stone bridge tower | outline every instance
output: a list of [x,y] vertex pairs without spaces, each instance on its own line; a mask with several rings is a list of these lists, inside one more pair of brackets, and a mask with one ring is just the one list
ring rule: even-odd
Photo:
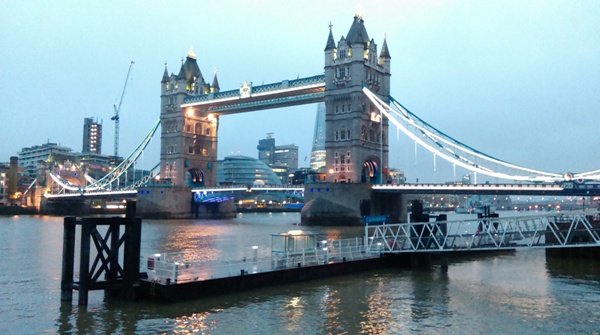
[[346,37],[342,36],[336,45],[334,41],[331,26],[325,50],[325,68],[326,139],[325,143],[326,157],[327,180],[331,182],[344,183],[386,183],[388,160],[388,120],[383,118],[362,91],[363,86],[367,87],[384,101],[389,103],[390,81],[390,67],[391,59],[385,37],[379,56],[374,40],[369,38],[361,16],[356,15]]
[[161,178],[175,186],[193,187],[200,186],[216,186],[216,166],[212,166],[217,159],[217,149],[218,115],[199,113],[191,108],[181,108],[185,98],[190,96],[203,95],[220,92],[215,70],[214,78],[211,84],[206,83],[197,63],[196,56],[192,50],[190,50],[177,75],[173,74],[169,75],[165,63],[165,70],[161,82],[161,149],[160,164]]

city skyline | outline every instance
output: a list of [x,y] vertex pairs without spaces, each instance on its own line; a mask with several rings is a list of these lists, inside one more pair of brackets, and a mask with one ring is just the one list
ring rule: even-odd
[[[93,116],[103,121],[103,153],[113,147],[113,105],[119,98],[130,61],[135,61],[121,110],[120,155],[125,156],[136,147],[159,117],[160,79],[167,61],[169,72],[178,73],[181,60],[192,45],[204,77],[211,78],[216,67],[221,90],[235,89],[246,80],[257,85],[323,73],[323,50],[331,27],[335,41],[346,35],[357,8],[362,15],[370,36],[380,48],[385,34],[392,59],[392,96],[422,118],[448,134],[484,152],[515,164],[556,172],[586,171],[599,168],[600,140],[596,134],[596,114],[600,101],[597,89],[600,85],[600,34],[596,19],[600,13],[600,5],[594,1],[569,2],[509,1],[501,3],[424,1],[419,3],[400,1],[388,5],[383,1],[356,2],[342,1],[284,4],[268,1],[251,3],[242,11],[234,0],[200,5],[193,2],[166,4],[125,3],[114,7],[98,1],[82,4],[7,2],[0,16],[1,95],[5,103],[0,108],[3,144],[0,148],[0,162],[6,162],[22,148],[52,142],[73,148],[81,147],[83,118]],[[222,117],[219,129],[219,159],[232,154],[255,156],[257,140],[271,131],[279,142],[299,145],[299,166],[309,166],[317,104]],[[406,139],[397,140],[395,131],[390,128],[390,166],[405,171],[409,181],[443,181],[462,177],[462,172],[453,178],[451,165],[438,162],[434,172],[431,155],[420,149],[415,155],[413,143]],[[168,18],[184,9],[207,13],[203,18],[175,25]],[[159,159],[158,144],[146,155],[144,165],[153,166]]]

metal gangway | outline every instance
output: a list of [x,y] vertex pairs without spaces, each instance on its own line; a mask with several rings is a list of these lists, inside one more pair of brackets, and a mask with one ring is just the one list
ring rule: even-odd
[[365,225],[366,253],[402,253],[425,252],[445,252],[475,250],[527,249],[544,248],[600,247],[600,214],[596,211],[572,211],[531,216],[499,217],[485,217],[466,220],[386,224],[369,224]]

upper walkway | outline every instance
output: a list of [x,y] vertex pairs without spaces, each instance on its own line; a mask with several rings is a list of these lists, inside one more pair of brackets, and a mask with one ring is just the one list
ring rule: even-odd
[[187,108],[200,108],[212,113],[225,114],[253,111],[276,108],[320,102],[324,100],[325,88],[325,75],[311,76],[313,77],[300,78],[293,80],[286,80],[276,83],[256,86],[246,83],[241,86],[239,90],[233,90],[197,96],[190,96],[186,98],[181,106],[182,109]]

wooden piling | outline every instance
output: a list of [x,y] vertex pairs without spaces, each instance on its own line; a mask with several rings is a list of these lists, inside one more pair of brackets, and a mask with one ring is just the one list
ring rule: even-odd
[[76,227],[76,217],[65,217],[64,220],[63,242],[62,265],[61,292],[61,301],[72,301],[72,297],[74,268],[75,241]]
[[89,268],[90,258],[91,226],[91,222],[90,218],[83,218],[81,222],[80,261],[79,281],[78,290],[79,291],[78,298],[78,305],[87,305],[88,301],[88,295],[90,280]]

